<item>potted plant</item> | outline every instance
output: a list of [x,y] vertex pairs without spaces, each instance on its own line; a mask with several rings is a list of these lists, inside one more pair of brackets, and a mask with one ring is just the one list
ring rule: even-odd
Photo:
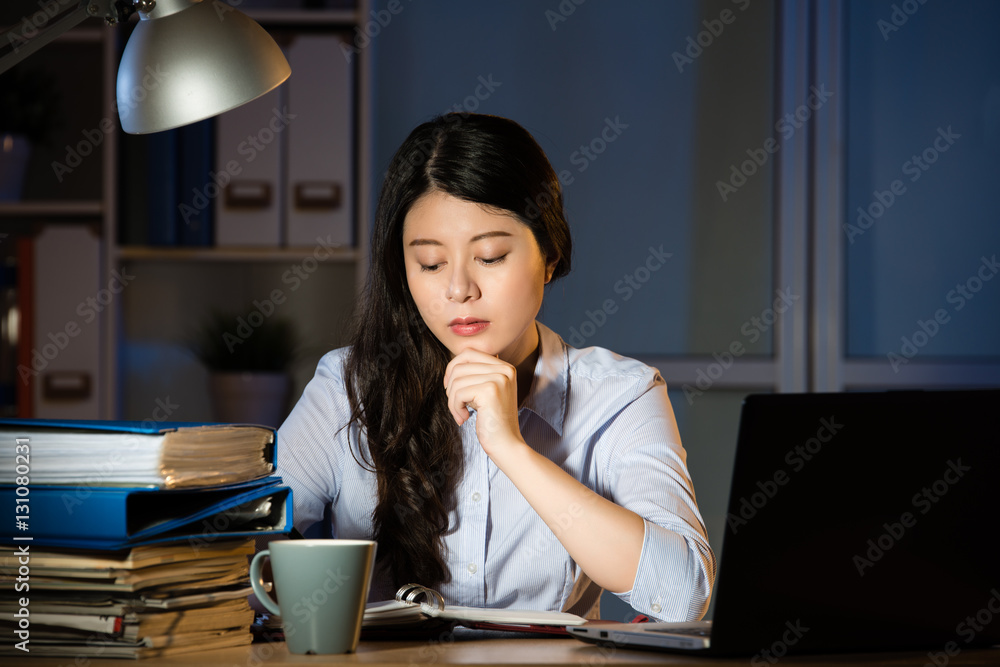
[[32,148],[45,143],[53,126],[59,103],[53,77],[47,73],[37,70],[16,67],[0,76],[0,200],[20,200],[25,173]]
[[207,317],[193,339],[191,348],[209,373],[209,391],[216,420],[221,422],[262,424],[277,427],[286,416],[291,386],[291,368],[298,353],[298,338],[294,325],[290,320],[273,316],[267,317],[254,308],[248,316],[214,311]]

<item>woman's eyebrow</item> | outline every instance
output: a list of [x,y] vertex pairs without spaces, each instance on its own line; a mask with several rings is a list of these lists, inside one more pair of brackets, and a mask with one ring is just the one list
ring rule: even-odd
[[509,237],[513,235],[505,231],[500,230],[496,230],[477,235],[470,239],[470,243],[476,242],[487,238],[498,237]]
[[[471,238],[469,242],[472,243],[489,238],[496,237],[508,237],[513,236],[508,232],[499,230],[479,234]],[[428,245],[441,246],[441,242],[434,239],[417,238],[410,241],[408,245],[412,247]]]

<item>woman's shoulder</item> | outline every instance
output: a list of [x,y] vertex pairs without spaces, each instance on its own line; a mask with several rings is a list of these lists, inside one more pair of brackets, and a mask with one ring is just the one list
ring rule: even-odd
[[323,354],[318,363],[318,368],[336,368],[339,372],[342,370],[343,364],[350,350],[348,346],[333,349]]
[[597,346],[582,348],[574,348],[567,346],[570,369],[574,376],[591,378],[600,381],[619,379],[626,381],[652,382],[659,377],[659,372],[654,368],[636,359],[622,355],[606,348]]
[[308,440],[316,433],[339,433],[342,425],[348,422],[350,414],[350,406],[344,379],[345,375],[343,364],[347,352],[347,348],[339,348],[327,352],[319,359],[314,374],[306,384],[300,397],[296,400],[289,416],[281,427],[286,440],[304,438]]
[[585,378],[598,382],[614,380],[645,385],[662,382],[658,370],[636,359],[615,352],[607,348],[596,346],[574,348],[549,329],[549,333],[559,341],[565,351],[569,373],[574,378]]
[[665,384],[658,370],[636,359],[625,356],[603,347],[593,346],[579,349],[567,346],[568,364],[568,388],[569,404],[590,414],[590,418],[596,418],[600,415],[610,416],[653,392],[665,390]]
[[319,360],[315,369],[314,378],[323,382],[334,384],[339,387],[343,387],[345,374],[345,364],[350,347],[341,347],[326,352]]

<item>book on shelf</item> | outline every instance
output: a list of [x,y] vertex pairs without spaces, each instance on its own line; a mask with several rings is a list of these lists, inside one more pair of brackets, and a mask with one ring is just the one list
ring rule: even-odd
[[[254,614],[246,599],[250,592],[248,558],[254,551],[253,539],[221,539],[198,548],[186,543],[137,547],[124,551],[109,552],[56,549],[40,550],[30,546],[31,590],[28,608],[31,621],[30,654],[71,657],[77,655],[133,658],[174,654],[250,643]],[[0,627],[14,632],[25,607],[14,586],[21,556],[16,547],[1,547],[0,552]],[[0,647],[0,656],[24,654],[10,641]]]
[[577,615],[565,612],[500,608],[481,608],[446,604],[438,591],[414,583],[399,588],[394,599],[371,603],[366,606],[362,627],[367,636],[376,636],[383,633],[390,637],[393,632],[456,625],[478,629],[521,632],[567,634],[565,626],[585,624],[586,619]]
[[[117,181],[118,213],[118,233],[117,244],[125,246],[150,246],[150,231],[151,221],[149,207],[154,203],[148,195],[149,183],[149,143],[152,135],[135,135],[121,132],[118,137],[118,177]],[[151,166],[155,171],[160,165],[156,164]]]
[[178,183],[177,202],[175,206],[178,246],[211,246],[213,238],[213,198],[218,195],[219,186],[215,181],[212,173],[215,118],[209,118],[177,129]]
[[20,475],[16,470],[30,470],[31,485],[84,483],[88,486],[145,486],[164,489],[203,487],[244,482],[265,477],[274,471],[276,440],[275,428],[257,425],[173,422],[80,420],[0,419],[0,484],[13,484]]
[[150,246],[178,246],[179,239],[177,198],[179,186],[178,149],[178,130],[174,129],[145,135],[140,140],[145,144],[147,159],[144,164],[130,167],[145,175],[144,191],[132,195],[139,196],[145,203],[144,220],[147,226],[146,241]]
[[213,234],[213,211],[212,200],[217,194],[217,184],[212,173],[215,119],[211,118],[175,129],[144,135],[123,134],[119,139],[119,177],[118,181],[119,243],[126,246],[176,247],[181,246],[211,246]]

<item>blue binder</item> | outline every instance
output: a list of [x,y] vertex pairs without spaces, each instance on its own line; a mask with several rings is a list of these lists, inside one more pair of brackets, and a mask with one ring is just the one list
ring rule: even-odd
[[[32,485],[28,487],[29,511],[16,517],[25,521],[26,530],[19,531],[13,517],[2,525],[3,539],[9,543],[23,543],[38,547],[48,547],[117,550],[161,542],[186,540],[195,547],[223,539],[290,532],[293,525],[291,489],[281,485],[281,478],[274,476],[241,484],[193,489],[163,490],[140,488]],[[18,498],[23,498],[14,485],[1,485],[0,490],[0,506],[10,508],[12,515]]]
[[[86,483],[85,471],[81,471],[79,482],[71,484],[40,484],[27,470],[28,483],[0,483],[0,507],[9,508],[11,519],[0,526],[0,537],[9,541],[17,538],[35,546],[115,550],[146,544],[187,539],[194,545],[222,538],[253,536],[289,532],[293,527],[291,490],[274,474],[247,481],[191,487],[161,489],[153,485],[116,486]],[[22,433],[28,438],[39,430],[57,428],[157,435],[183,428],[212,425],[208,423],[94,420],[5,419],[0,420],[8,436]],[[272,433],[272,442],[265,448],[264,457],[274,471],[277,437],[274,428],[263,427]],[[15,465],[16,456],[10,456],[10,466],[18,476]],[[31,468],[26,459],[23,467]]]

